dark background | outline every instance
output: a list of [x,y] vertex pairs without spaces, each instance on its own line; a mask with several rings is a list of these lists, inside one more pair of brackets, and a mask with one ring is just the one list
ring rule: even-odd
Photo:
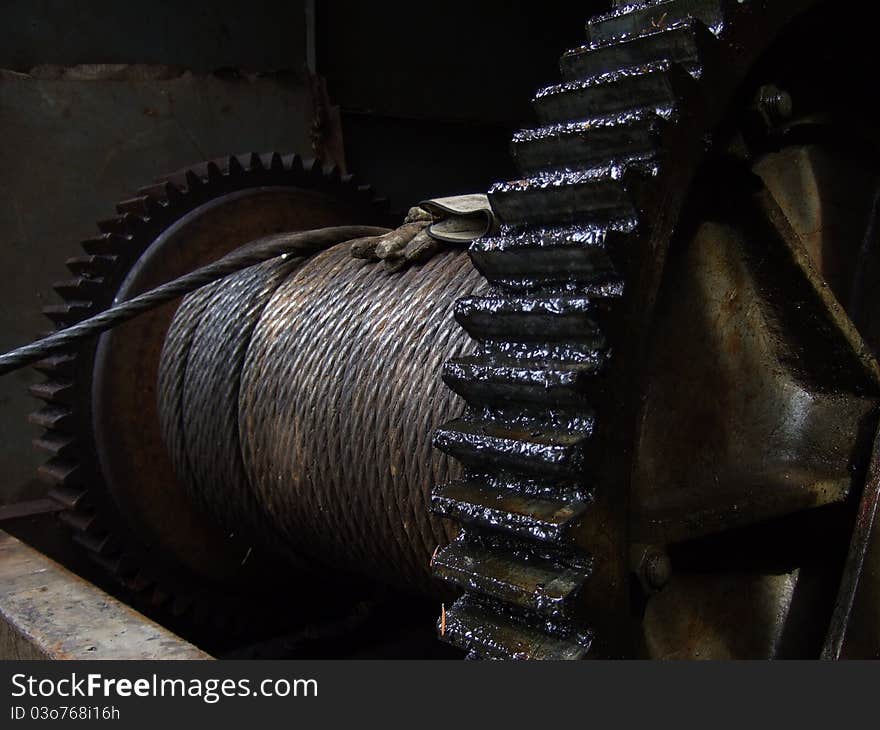
[[[349,169],[389,198],[396,212],[428,196],[483,190],[493,181],[513,174],[506,149],[512,130],[531,122],[529,100],[539,86],[556,81],[558,56],[564,49],[584,42],[584,20],[610,2],[524,2],[370,3],[353,0],[150,0],[0,0],[0,227],[0,269],[4,277],[0,306],[0,348],[7,350],[49,328],[40,314],[41,305],[55,301],[50,284],[68,276],[62,261],[77,252],[78,241],[94,234],[94,220],[112,215],[114,203],[161,174],[207,158],[247,151],[309,151],[304,69],[311,56],[317,72],[326,77],[331,101],[341,107],[346,159]],[[25,418],[38,405],[25,391],[37,376],[25,371],[0,379],[0,504],[39,497],[43,489],[32,477],[43,456],[29,445],[37,430]],[[174,66],[165,80],[67,80],[62,69],[83,64],[140,64]]]

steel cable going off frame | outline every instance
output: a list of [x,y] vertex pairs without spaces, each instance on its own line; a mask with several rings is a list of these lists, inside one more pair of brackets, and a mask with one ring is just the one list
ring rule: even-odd
[[305,255],[337,243],[387,232],[384,228],[358,226],[344,226],[271,236],[235,251],[214,262],[117,305],[83,321],[0,356],[0,376],[17,370],[70,348],[81,340],[98,335],[161,305],[238,271],[270,259],[286,255]]

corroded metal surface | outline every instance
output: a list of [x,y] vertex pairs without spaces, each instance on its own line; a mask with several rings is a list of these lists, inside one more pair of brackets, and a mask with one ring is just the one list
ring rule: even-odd
[[0,659],[46,659],[107,660],[132,659],[203,660],[211,657],[93,586],[8,534],[0,531]]

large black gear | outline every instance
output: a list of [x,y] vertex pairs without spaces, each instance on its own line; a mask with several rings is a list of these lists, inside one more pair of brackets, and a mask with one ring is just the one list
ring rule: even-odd
[[479,345],[476,354],[447,363],[444,378],[470,405],[467,415],[437,430],[434,444],[466,465],[465,479],[435,488],[434,510],[463,524],[461,536],[434,557],[434,574],[464,589],[465,594],[439,618],[439,635],[476,658],[578,659],[588,654],[627,655],[628,577],[626,521],[632,431],[638,400],[637,373],[668,246],[689,186],[706,154],[709,135],[718,126],[751,66],[783,26],[814,3],[728,2],[721,0],[652,0],[618,7],[587,22],[588,44],[563,54],[560,64],[563,82],[539,90],[533,102],[540,126],[515,134],[511,149],[523,178],[494,185],[488,194],[503,225],[500,236],[476,241],[470,257],[494,288],[488,295],[459,300],[455,317]]

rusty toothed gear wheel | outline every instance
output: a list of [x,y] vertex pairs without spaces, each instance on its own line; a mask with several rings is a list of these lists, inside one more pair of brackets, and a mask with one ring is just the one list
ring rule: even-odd
[[[291,614],[272,620],[274,614],[292,611],[285,597],[292,584],[283,567],[236,537],[204,523],[174,488],[174,476],[159,433],[155,394],[156,373],[164,335],[177,304],[171,303],[71,352],[51,357],[36,366],[48,379],[31,388],[31,394],[46,403],[30,419],[45,430],[35,444],[52,455],[39,474],[49,483],[51,496],[65,507],[60,518],[71,528],[74,539],[130,593],[136,606],[177,626],[234,634],[239,630],[252,632],[256,616],[267,631],[289,629]],[[117,206],[117,215],[98,224],[100,235],[82,243],[84,254],[66,261],[74,278],[54,286],[64,303],[45,307],[45,313],[58,328],[67,327],[134,295],[216,259],[244,243],[275,233],[339,225],[388,222],[387,201],[375,197],[370,187],[315,160],[271,153],[232,156],[194,166],[160,180]]]
[[[865,437],[876,425],[876,361],[824,284],[798,246],[780,247],[777,281],[760,279],[764,251],[743,263],[737,285],[714,281],[701,292],[725,291],[721,313],[737,309],[755,270],[755,287],[784,325],[794,321],[773,287],[811,318],[786,344],[790,351],[763,372],[787,372],[811,345],[832,343],[822,386],[806,388],[820,377],[800,372],[784,386],[807,394],[790,416],[822,423],[813,406],[836,387],[854,394],[840,420],[847,446],[827,445],[835,478],[798,477],[787,462],[761,488],[779,487],[769,500],[749,484],[707,506],[707,480],[697,497],[681,488],[677,519],[650,510],[652,480],[660,481],[663,469],[633,476],[637,447],[646,445],[645,428],[663,446],[678,436],[676,418],[664,422],[650,406],[673,404],[646,386],[645,364],[657,342],[652,330],[671,241],[680,234],[686,205],[707,165],[730,158],[751,168],[745,188],[760,177],[790,221],[764,210],[782,239],[796,226],[797,198],[789,207],[762,167],[782,141],[757,162],[744,153],[743,133],[730,115],[748,106],[755,92],[755,69],[784,32],[820,3],[705,0],[656,0],[624,5],[587,22],[588,43],[561,56],[562,82],[539,90],[532,101],[540,126],[515,133],[511,148],[522,179],[495,184],[488,194],[502,226],[500,235],[475,241],[469,254],[493,290],[457,301],[455,318],[477,343],[476,353],[447,362],[443,379],[468,402],[468,413],[435,431],[435,446],[464,463],[465,477],[434,488],[433,510],[462,524],[460,537],[434,555],[433,573],[465,591],[438,619],[438,635],[476,658],[577,659],[587,657],[777,655],[791,632],[770,632],[752,645],[722,644],[717,635],[783,619],[807,582],[805,571],[776,568],[759,589],[729,577],[702,614],[687,605],[687,575],[674,591],[640,616],[633,593],[633,572],[639,572],[647,593],[665,585],[671,575],[667,547],[692,538],[709,554],[716,534],[735,527],[755,545],[778,546],[788,538],[760,536],[765,521],[805,511],[852,526],[851,493],[865,471]],[[716,187],[736,218],[749,222],[754,190],[741,196]],[[789,115],[791,100],[760,87],[765,119]],[[807,445],[791,440],[793,459],[809,464],[810,452],[839,437],[829,431]],[[694,439],[739,415],[735,408],[715,421],[689,422]],[[695,398],[720,399],[725,390],[688,394],[687,382],[676,395],[694,412]],[[701,462],[698,439],[679,452],[656,452],[685,462]],[[701,635],[667,645],[665,635],[677,624]],[[816,544],[847,543],[849,531],[828,529]],[[727,359],[735,363],[743,343],[729,334]],[[633,627],[659,617],[665,623],[658,633]],[[698,334],[665,330],[675,346]],[[772,454],[780,428],[767,430],[766,452]],[[757,326],[753,322],[733,334],[747,339]],[[746,386],[731,403],[752,402]],[[738,616],[723,610],[753,600]],[[768,596],[786,595],[782,613]],[[786,425],[778,414],[762,414],[776,426]],[[734,190],[736,174],[720,180]],[[837,585],[831,582],[823,594],[836,595]],[[760,442],[745,457],[763,454]]]

